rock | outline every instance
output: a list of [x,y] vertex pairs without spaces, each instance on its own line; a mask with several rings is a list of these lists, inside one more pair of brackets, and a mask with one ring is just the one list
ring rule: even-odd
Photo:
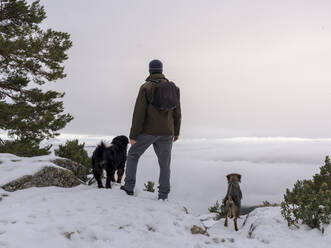
[[77,186],[82,183],[75,175],[71,170],[53,167],[47,166],[49,167],[45,167],[38,172],[33,175],[27,175],[12,181],[2,186],[4,190],[11,192],[32,187],[38,187],[55,186],[67,188]]
[[146,226],[148,231],[155,232],[156,231],[154,227],[150,225],[147,224]]
[[69,159],[61,158],[57,159],[51,160],[51,162],[59,166],[69,170],[73,172],[76,177],[85,182],[87,181],[87,175],[89,174],[89,170],[87,167],[80,164]]
[[204,235],[209,236],[209,233],[207,232],[208,231],[198,226],[194,225],[193,226],[191,229],[191,233],[194,234],[200,234]]
[[70,240],[71,240],[72,235],[76,233],[74,232],[67,232],[63,233],[66,238]]

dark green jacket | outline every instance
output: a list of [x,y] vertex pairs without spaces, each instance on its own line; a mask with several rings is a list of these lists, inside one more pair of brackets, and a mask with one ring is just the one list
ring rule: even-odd
[[[152,90],[153,84],[157,83],[161,83],[167,80],[163,74],[151,74],[146,80],[146,81],[140,88],[139,93],[137,97],[132,120],[132,124],[130,132],[130,139],[136,139],[138,135],[142,133],[147,134],[158,136],[179,136],[181,121],[181,113],[180,100],[177,106],[174,110],[166,111],[160,111],[154,107],[151,103],[152,99]],[[151,79],[154,82],[150,82]],[[178,90],[179,93],[179,87]]]

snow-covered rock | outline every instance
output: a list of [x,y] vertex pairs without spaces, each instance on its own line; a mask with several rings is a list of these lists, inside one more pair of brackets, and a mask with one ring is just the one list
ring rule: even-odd
[[57,159],[52,159],[51,162],[61,167],[69,170],[72,171],[75,176],[81,180],[85,182],[88,179],[87,176],[89,173],[89,171],[87,167],[80,164],[76,162],[69,159],[63,158],[55,158]]
[[57,158],[50,156],[44,156],[29,158],[18,157],[10,154],[0,154],[0,187],[8,191],[14,191],[32,187],[58,186],[61,187],[71,187],[76,186],[82,183],[82,180],[87,179],[86,175],[88,171],[85,167],[67,159]]

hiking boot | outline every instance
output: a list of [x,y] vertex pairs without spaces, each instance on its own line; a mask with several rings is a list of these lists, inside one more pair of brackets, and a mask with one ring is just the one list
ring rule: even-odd
[[164,200],[162,201],[168,200],[168,197],[166,196],[158,196],[158,200]]
[[124,188],[126,187],[122,186],[119,188],[127,193],[127,195],[131,195],[130,196],[134,195],[134,192],[132,191],[130,191]]

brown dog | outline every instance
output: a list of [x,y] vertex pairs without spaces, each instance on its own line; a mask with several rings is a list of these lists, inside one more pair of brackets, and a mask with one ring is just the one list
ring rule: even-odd
[[228,217],[233,218],[234,218],[234,222],[235,230],[238,231],[237,220],[239,218],[241,205],[242,193],[240,189],[239,183],[241,182],[241,176],[242,175],[233,173],[234,174],[231,174],[227,175],[228,185],[228,189],[227,194],[223,201],[225,208],[225,221],[224,226],[228,226]]

